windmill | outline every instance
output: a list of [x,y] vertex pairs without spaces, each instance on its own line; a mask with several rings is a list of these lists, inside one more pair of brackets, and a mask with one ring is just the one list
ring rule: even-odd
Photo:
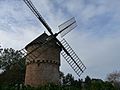
[[[27,59],[26,60],[27,66],[26,71],[25,84],[28,84],[32,86],[36,86],[41,84],[45,84],[49,82],[49,81],[58,84],[59,82],[59,75],[60,57],[60,51],[61,53],[61,54],[72,68],[79,77],[83,73],[86,68],[85,66],[73,50],[67,42],[63,37],[65,35],[69,32],[76,27],[76,23],[75,18],[72,18],[59,26],[60,31],[56,33],[53,33],[52,30],[46,22],[30,0],[23,0],[26,4],[31,10],[41,23],[43,24],[50,34],[50,36],[49,36],[45,33],[44,33],[40,36],[27,45],[23,51],[27,54],[25,55]],[[57,37],[60,33],[63,39],[60,42],[57,38]],[[37,67],[35,63],[37,63],[38,66]],[[42,66],[39,66],[40,65]]]

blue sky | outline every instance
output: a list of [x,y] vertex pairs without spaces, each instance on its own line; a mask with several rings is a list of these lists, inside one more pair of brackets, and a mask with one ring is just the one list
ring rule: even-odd
[[[107,74],[117,70],[119,71],[120,65],[120,12],[120,0],[31,0],[47,22],[53,30],[53,32],[55,32],[59,31],[58,26],[64,22],[72,17],[75,17],[77,22],[77,27],[64,37],[66,39],[77,54],[80,57],[87,68],[85,72],[82,76],[81,78],[83,78],[88,75],[93,78],[98,78],[105,79]],[[0,0],[0,35],[1,37],[0,42],[3,48],[4,47],[11,47],[15,49],[21,49],[31,41],[41,34],[45,31],[48,33],[47,31],[41,23],[37,19],[25,4],[22,0]],[[61,59],[61,70],[65,73],[71,73],[77,78],[78,78],[76,75],[62,57]]]

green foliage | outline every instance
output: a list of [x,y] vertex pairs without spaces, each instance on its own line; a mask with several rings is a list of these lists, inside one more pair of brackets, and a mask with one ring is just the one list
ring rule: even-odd
[[15,50],[11,48],[4,48],[6,49],[1,49],[0,53],[1,51],[0,56],[0,68],[4,70],[6,70],[10,69],[10,66],[14,64],[19,63],[19,67],[21,64],[20,62],[22,61],[23,62],[24,61],[23,58],[24,60],[23,55],[19,50]]
[[[15,50],[11,48],[6,48],[4,49],[0,47],[0,68],[4,70],[4,72],[0,74],[0,90],[120,90],[120,88],[116,88],[115,85],[115,83],[113,83],[114,77],[118,76],[120,75],[120,74],[115,74],[117,73],[111,74],[110,75],[109,80],[113,80],[112,81],[112,84],[111,81],[110,82],[106,82],[100,79],[91,79],[88,75],[85,79],[85,81],[78,79],[80,80],[75,80],[73,76],[71,76],[73,75],[68,73],[65,77],[64,73],[60,72],[60,77],[62,81],[62,83],[61,85],[49,84],[44,86],[40,86],[36,88],[35,87],[25,86],[21,84],[24,84],[25,70],[25,58],[24,58],[22,53],[18,50]],[[119,77],[118,77],[114,80],[116,81],[119,81]]]
[[90,84],[91,82],[91,78],[88,76],[86,76],[85,81],[86,84]]
[[[99,79],[87,79],[87,82],[90,81],[88,82],[90,83],[85,83],[84,88],[87,90],[116,90],[114,86],[110,83],[108,82],[104,82],[103,80]],[[87,76],[86,78],[88,78]]]
[[15,86],[11,85],[7,86],[9,85],[2,85],[0,86],[0,90],[118,90],[114,88],[111,83],[107,82],[102,82],[95,80],[97,81],[93,80],[95,81],[92,81],[90,86],[88,87],[90,88],[83,87],[81,88],[73,86],[67,86],[61,85],[49,84],[44,86],[40,86],[35,88],[35,87],[26,86],[22,86],[20,87],[16,85]]
[[80,80],[74,80],[74,77],[72,76],[73,75],[68,73],[65,77],[63,73],[62,76],[63,74],[63,84],[62,85],[67,87],[65,88],[69,87],[70,88],[71,87],[72,89],[72,87],[81,89],[82,85],[81,87],[82,83],[83,82],[79,79]]
[[113,72],[107,75],[107,80],[112,83],[113,83],[113,84],[117,90],[120,90],[120,71],[117,71]]
[[72,85],[74,82],[74,77],[72,76],[73,75],[68,73],[63,79],[63,84],[66,85]]
[[11,84],[22,83],[24,82],[25,70],[25,58],[24,58],[22,53],[18,50],[15,50],[11,48],[7,48],[3,49],[1,47],[0,52],[1,52],[0,55],[0,69],[4,70],[4,72],[0,74],[0,84]]

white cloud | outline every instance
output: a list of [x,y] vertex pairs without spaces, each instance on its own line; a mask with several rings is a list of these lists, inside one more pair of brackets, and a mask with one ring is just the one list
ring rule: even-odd
[[[87,69],[84,75],[89,75],[95,77],[105,78],[105,74],[106,74],[115,70],[119,68],[119,65],[120,61],[119,50],[120,42],[119,44],[120,37],[119,32],[120,34],[120,29],[119,25],[120,21],[120,5],[119,7],[120,1],[118,0],[98,0],[100,1],[94,0],[63,0],[58,0],[54,1],[48,0],[32,0],[38,10],[42,15],[50,26],[54,29],[54,32],[58,31],[58,30],[57,26],[67,20],[73,16],[75,16],[78,24],[78,27],[73,31],[69,34],[65,36],[65,37],[78,55],[83,61],[87,67]],[[37,36],[45,30],[47,31],[39,22],[34,15],[24,3],[22,0],[21,1],[17,0],[4,0],[0,1],[0,9],[1,7],[0,16],[0,37],[1,35],[0,43],[5,47],[11,47],[16,49],[20,49],[35,38]],[[69,67],[63,68],[68,65],[66,65],[63,61],[62,66],[63,66],[62,70],[64,71],[68,70],[69,73],[73,72]],[[107,17],[109,17],[108,24],[105,23]],[[101,18],[105,20],[100,20]],[[101,31],[102,33],[99,32]]]
[[[101,37],[92,36],[95,34],[91,33],[81,33],[83,34],[76,33],[71,35],[72,41],[69,37],[68,40],[70,44],[73,48],[74,50],[84,63],[86,65],[87,69],[83,75],[88,75],[94,78],[101,78],[105,79],[106,75],[111,72],[117,70],[119,70],[119,66],[120,60],[119,62],[120,57],[119,52],[120,54],[119,48],[120,50],[120,41],[119,43],[120,37],[120,32],[116,33],[111,34],[113,35],[107,35],[103,37],[99,38]],[[69,72],[74,72],[71,70],[69,70]]]

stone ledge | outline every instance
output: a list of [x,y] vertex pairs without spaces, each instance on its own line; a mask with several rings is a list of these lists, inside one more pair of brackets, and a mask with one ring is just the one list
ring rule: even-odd
[[43,63],[48,63],[60,65],[60,63],[52,60],[37,60],[36,63],[34,59],[33,61],[27,62],[26,65],[33,64],[34,63],[38,64]]

